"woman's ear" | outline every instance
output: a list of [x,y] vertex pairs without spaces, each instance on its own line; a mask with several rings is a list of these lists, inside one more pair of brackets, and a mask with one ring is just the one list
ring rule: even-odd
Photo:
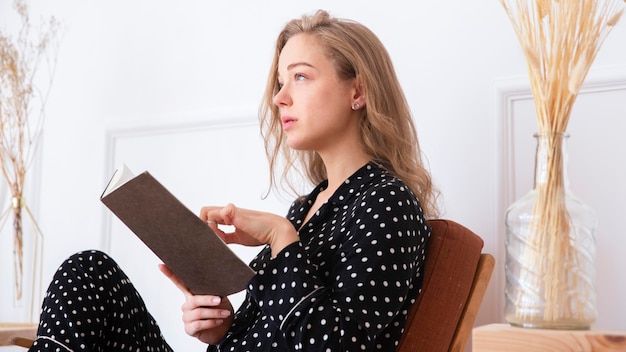
[[352,104],[352,108],[353,110],[357,110],[366,106],[366,102],[364,90],[358,77],[353,80],[353,87]]

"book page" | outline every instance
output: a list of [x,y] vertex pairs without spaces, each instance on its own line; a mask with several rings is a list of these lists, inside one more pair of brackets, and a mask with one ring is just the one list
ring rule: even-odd
[[102,197],[104,197],[130,180],[135,176],[131,170],[125,165],[127,164],[122,164],[114,173],[109,183],[103,192]]

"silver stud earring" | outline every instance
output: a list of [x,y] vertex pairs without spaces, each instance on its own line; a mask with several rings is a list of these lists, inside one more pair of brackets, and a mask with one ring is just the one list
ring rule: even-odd
[[354,110],[358,110],[360,108],[360,104],[358,102],[354,102],[356,103],[353,103],[351,107],[353,111]]

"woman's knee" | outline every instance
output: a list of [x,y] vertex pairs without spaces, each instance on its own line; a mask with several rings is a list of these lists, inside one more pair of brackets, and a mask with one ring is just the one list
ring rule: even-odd
[[115,261],[109,255],[102,251],[96,250],[88,250],[75,253],[69,257],[60,265],[53,278],[53,283],[61,281],[67,283],[71,283],[75,281],[86,283],[87,282],[92,283],[100,281],[118,281],[126,278],[126,276]]

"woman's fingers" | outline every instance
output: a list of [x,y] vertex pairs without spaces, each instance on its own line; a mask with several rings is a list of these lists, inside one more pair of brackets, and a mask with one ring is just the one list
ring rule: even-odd
[[192,337],[199,338],[202,334],[223,324],[225,320],[221,319],[213,319],[209,320],[198,320],[191,322],[185,322],[184,327],[185,333]]
[[224,325],[226,321],[232,321],[232,306],[228,299],[220,299],[220,297],[207,295],[205,296],[188,296],[182,308],[185,331],[188,335],[195,337],[207,343],[213,343],[220,340],[228,329],[230,324]]
[[219,296],[207,295],[191,295],[187,298],[182,308],[193,309],[200,307],[205,307],[218,308],[221,306],[222,300]]
[[223,225],[233,225],[233,221],[234,215],[236,208],[231,202],[225,206],[221,207],[212,206],[208,206],[202,207],[200,213],[199,217],[209,225],[211,226],[220,224]]
[[204,221],[208,223],[209,224],[215,224],[222,223],[219,218],[219,212],[222,207],[210,206],[206,206],[201,208],[199,217]]
[[[294,227],[287,219],[270,213],[255,211],[241,208],[237,208],[234,204],[230,203],[223,207],[202,207],[200,216],[215,232],[226,244],[235,243],[247,246],[257,246],[265,244],[270,244],[273,253],[277,253],[287,245],[299,239]],[[232,227],[232,231],[223,230],[217,225],[228,225]]]
[[183,313],[183,321],[186,323],[191,323],[197,321],[223,319],[228,317],[232,314],[230,310],[219,308],[200,307],[196,307],[192,309],[188,309],[183,307],[182,309]]

